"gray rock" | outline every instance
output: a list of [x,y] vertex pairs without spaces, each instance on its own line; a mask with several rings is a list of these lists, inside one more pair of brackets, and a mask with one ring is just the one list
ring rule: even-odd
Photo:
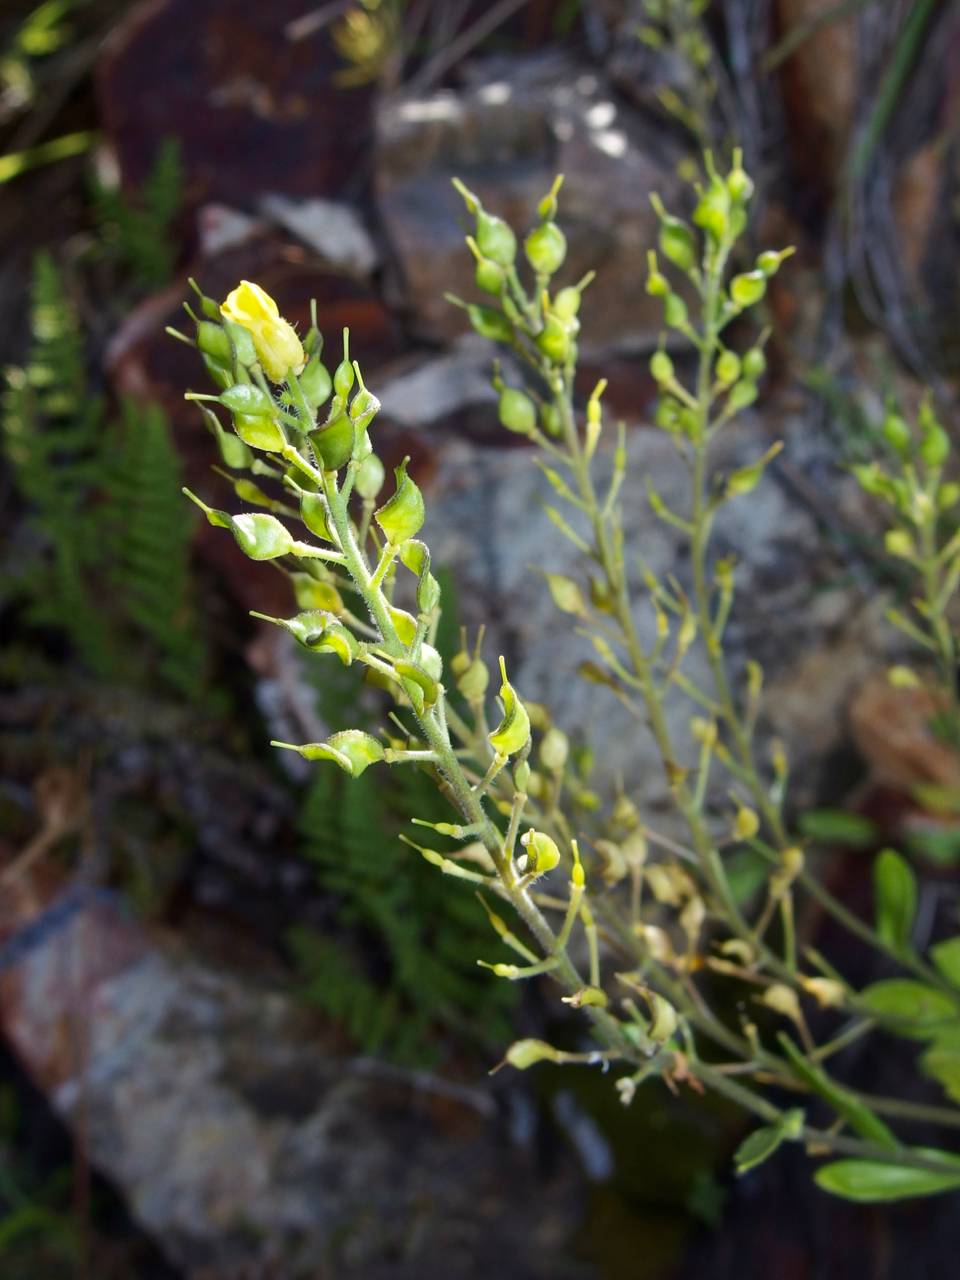
[[296,200],[280,194],[269,194],[260,199],[260,210],[270,219],[314,251],[330,266],[359,277],[367,277],[378,263],[378,253],[369,232],[355,209],[344,203],[323,199]]
[[584,1188],[574,1160],[554,1176],[544,1177],[531,1151],[511,1146],[486,1076],[465,1084],[346,1057],[326,1029],[263,978],[205,963],[171,941],[147,935],[106,897],[74,888],[37,917],[30,894],[29,944],[5,975],[2,1010],[5,1030],[19,1055],[68,1122],[80,1129],[89,1159],[121,1189],[139,1223],[154,1236],[173,1264],[206,1280],[296,1280],[321,1274],[404,1280],[436,1275],[461,1280],[507,1275],[538,1280],[588,1280],[593,1272],[565,1257]]
[[570,251],[561,278],[573,283],[591,268],[598,274],[585,296],[583,311],[585,350],[636,349],[655,345],[660,326],[661,303],[645,294],[646,251],[656,240],[656,220],[648,197],[658,190],[669,206],[683,199],[675,168],[681,154],[669,137],[645,124],[639,113],[617,101],[610,85],[596,73],[554,55],[537,59],[493,59],[477,64],[464,92],[438,91],[422,97],[385,101],[378,112],[375,187],[384,228],[397,262],[401,299],[420,335],[444,342],[466,325],[443,298],[445,290],[474,297],[472,261],[462,241],[468,222],[462,201],[449,184],[458,175],[491,209],[521,228],[536,220],[536,206],[558,172],[565,175],[560,208]]
[[[595,655],[574,619],[555,610],[540,570],[582,576],[583,556],[550,524],[542,503],[557,502],[528,449],[482,447],[461,438],[435,438],[439,466],[428,495],[425,534],[436,561],[454,571],[459,611],[467,625],[487,624],[486,657],[493,666],[498,653],[507,654],[511,677],[523,696],[546,703],[563,729],[583,736],[595,749],[597,787],[608,792],[619,776],[645,807],[670,822],[671,803],[656,748],[645,726],[604,689],[573,676],[578,663]],[[845,740],[843,709],[857,686],[892,654],[897,636],[881,622],[883,601],[870,601],[822,535],[818,514],[788,481],[794,469],[816,475],[834,510],[857,502],[857,485],[837,471],[800,421],[786,422],[786,463],[772,466],[755,492],[722,508],[714,536],[714,554],[735,556],[737,591],[726,640],[734,680],[741,678],[748,657],[765,667],[766,690],[759,750],[773,731],[785,740],[795,768],[795,798],[809,800],[817,790],[823,757]],[[651,639],[653,620],[639,577],[644,564],[659,577],[672,573],[690,590],[685,536],[653,516],[643,491],[646,478],[672,510],[685,512],[688,477],[669,440],[657,430],[631,431],[624,522],[628,566],[637,590],[637,616],[643,633]],[[758,417],[749,417],[719,439],[714,462],[719,470],[730,470],[756,459],[771,441]],[[682,756],[693,762],[688,729],[691,716],[703,713],[676,689],[667,698],[667,715]],[[687,677],[709,689],[706,662],[696,645],[683,664]],[[601,450],[599,472],[609,469],[609,456]],[[563,511],[577,529],[577,512]],[[724,787],[717,800],[727,810]]]

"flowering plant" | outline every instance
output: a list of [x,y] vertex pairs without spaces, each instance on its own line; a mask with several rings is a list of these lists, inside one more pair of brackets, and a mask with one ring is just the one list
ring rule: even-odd
[[[821,1188],[852,1199],[880,1201],[960,1188],[960,1154],[904,1143],[887,1122],[959,1124],[957,1109],[863,1094],[834,1075],[831,1058],[878,1025],[925,1044],[923,1068],[960,1099],[960,938],[948,939],[923,958],[911,945],[917,889],[910,865],[895,851],[882,852],[875,865],[876,921],[857,919],[820,884],[788,819],[786,755],[776,748],[769,769],[757,760],[754,743],[763,672],[752,662],[742,694],[728,677],[723,638],[736,593],[734,567],[710,554],[716,512],[754,491],[779,445],[727,475],[713,475],[710,447],[729,422],[755,401],[765,368],[765,335],[739,349],[728,338],[731,322],[756,308],[791,250],[763,252],[748,270],[731,270],[731,257],[746,226],[752,184],[737,155],[725,174],[709,158],[689,224],[654,200],[660,236],[649,257],[648,292],[662,299],[666,329],[694,350],[695,376],[684,381],[664,340],[649,365],[660,392],[656,418],[691,475],[689,506],[678,512],[651,491],[653,513],[690,540],[692,588],[647,575],[638,601],[627,571],[621,515],[629,453],[622,424],[608,446],[601,380],[580,412],[574,392],[582,295],[592,276],[557,288],[567,244],[557,218],[560,179],[539,203],[538,220],[523,242],[466,187],[456,184],[475,226],[467,239],[484,303],[460,301],[476,331],[509,349],[531,376],[523,388],[495,376],[501,424],[533,441],[559,505],[547,508],[555,528],[584,555],[585,579],[547,575],[555,605],[578,620],[595,649],[586,674],[631,708],[655,740],[685,837],[678,841],[648,826],[625,793],[605,816],[586,816],[568,739],[544,709],[524,702],[500,657],[496,723],[491,723],[490,672],[478,641],[445,666],[434,644],[442,602],[423,531],[425,501],[404,460],[387,499],[373,437],[378,406],[343,338],[343,356],[329,373],[315,320],[301,341],[263,289],[243,281],[222,306],[202,295],[193,338],[218,394],[194,394],[247,511],[234,516],[188,496],[254,560],[275,560],[289,576],[299,612],[271,621],[312,652],[328,654],[385,690],[395,704],[379,736],[346,727],[322,742],[273,744],[357,776],[373,765],[427,769],[450,804],[450,821],[428,824],[446,847],[405,842],[455,884],[481,894],[493,930],[512,957],[477,961],[511,983],[548,975],[562,1001],[586,1018],[592,1042],[575,1053],[529,1038],[509,1046],[503,1062],[521,1070],[543,1061],[611,1064],[625,1105],[646,1080],[716,1090],[761,1122],[736,1152],[737,1169],[748,1170],[789,1141],[831,1158],[814,1175]],[[957,498],[940,480],[942,436],[924,423],[917,471],[908,441],[893,442],[908,472],[898,480],[869,468],[860,477],[921,534],[909,553],[933,591],[913,631],[943,648],[950,637],[942,609],[960,574],[956,538],[938,547],[934,516]],[[901,972],[858,992],[816,951],[799,952],[794,921],[797,895],[809,895]],[[748,847],[769,865],[760,896],[745,901],[730,880],[729,855]],[[663,706],[668,695],[693,703],[693,760],[673,741]],[[754,996],[733,1015],[711,1007],[709,976]],[[720,774],[733,799],[721,831],[707,813],[708,789]],[[700,685],[684,661],[696,644],[705,652],[710,684]],[[641,605],[655,618],[654,639],[646,643],[637,616]],[[890,551],[906,556],[906,541],[894,536]],[[598,481],[600,457],[612,462]]]

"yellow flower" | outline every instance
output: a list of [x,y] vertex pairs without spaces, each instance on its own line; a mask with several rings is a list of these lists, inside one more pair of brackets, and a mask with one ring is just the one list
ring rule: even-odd
[[220,311],[229,320],[245,328],[251,335],[255,349],[266,374],[274,382],[283,381],[291,370],[298,372],[302,369],[306,358],[300,341],[291,325],[280,316],[277,302],[258,285],[244,280],[229,294]]

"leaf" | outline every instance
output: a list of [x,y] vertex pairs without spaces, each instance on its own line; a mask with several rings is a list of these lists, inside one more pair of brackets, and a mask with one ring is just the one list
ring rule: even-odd
[[802,815],[799,821],[800,832],[811,839],[826,843],[839,844],[857,848],[867,847],[876,840],[876,826],[868,818],[842,810],[825,808],[808,812]]
[[893,1149],[899,1144],[888,1126],[865,1105],[856,1094],[846,1089],[833,1080],[824,1069],[806,1058],[789,1035],[780,1032],[778,1039],[797,1078],[812,1091],[824,1099],[862,1137]]
[[742,1174],[762,1163],[772,1155],[785,1140],[796,1140],[802,1133],[804,1114],[803,1109],[795,1108],[787,1111],[776,1124],[762,1127],[749,1134],[738,1147],[734,1155],[734,1162],[737,1173]]
[[891,1029],[901,1035],[919,1039],[933,1038],[959,1016],[957,1007],[948,995],[913,979],[887,979],[875,983],[860,992],[860,998],[868,1010],[883,1020],[889,1020]]
[[931,948],[930,955],[937,968],[950,984],[960,989],[960,934],[958,936],[940,943]]
[[920,1062],[923,1071],[940,1084],[949,1098],[960,1104],[960,1031],[936,1039],[922,1056]]
[[904,858],[892,849],[883,849],[874,861],[873,872],[877,931],[882,940],[899,951],[908,950],[917,907],[917,884],[912,870]]
[[937,1158],[957,1165],[957,1174],[939,1173],[886,1162],[854,1159],[843,1159],[823,1166],[816,1171],[814,1179],[820,1188],[842,1198],[861,1203],[887,1202],[930,1195],[960,1189],[960,1158],[941,1151],[913,1148],[913,1154]]

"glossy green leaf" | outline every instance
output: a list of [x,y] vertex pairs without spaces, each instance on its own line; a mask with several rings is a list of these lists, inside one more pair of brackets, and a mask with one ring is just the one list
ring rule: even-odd
[[945,1152],[923,1149],[914,1149],[913,1154],[926,1156],[958,1165],[956,1174],[932,1172],[880,1161],[845,1159],[832,1162],[818,1169],[813,1177],[821,1189],[843,1198],[862,1203],[887,1202],[919,1197],[960,1189],[960,1158]]
[[960,1104],[960,1024],[957,1029],[935,1039],[919,1061],[924,1072],[939,1083],[949,1098]]
[[960,935],[940,943],[931,948],[930,955],[935,965],[948,982],[960,989]]
[[860,999],[867,1009],[901,1035],[919,1039],[932,1038],[958,1018],[960,1011],[947,994],[913,979],[888,979],[873,984],[861,992]]
[[867,847],[876,840],[876,827],[870,820],[860,815],[837,809],[820,809],[807,812],[800,817],[799,824],[802,834],[811,839],[825,843],[846,845],[854,848]]
[[886,943],[900,951],[908,950],[917,908],[917,886],[914,873],[904,858],[892,849],[884,849],[877,855],[873,867],[876,925],[878,934]]

